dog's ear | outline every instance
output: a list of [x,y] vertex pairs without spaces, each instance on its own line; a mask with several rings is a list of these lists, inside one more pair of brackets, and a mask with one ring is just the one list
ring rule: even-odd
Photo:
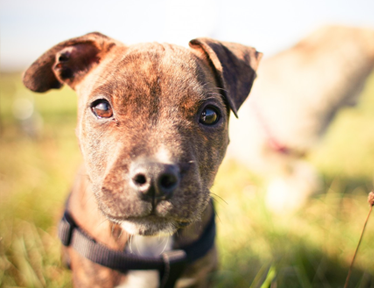
[[64,83],[74,89],[75,87],[94,66],[98,64],[105,55],[113,46],[120,43],[100,33],[94,32],[62,42],[53,47],[41,56],[28,68],[23,77],[23,82],[26,87],[35,92],[44,92],[52,88],[59,89]]
[[191,48],[198,49],[203,51],[207,59],[215,74],[216,80],[219,86],[223,90],[222,92],[235,116],[237,116],[237,111],[249,94],[254,80],[256,76],[256,72],[259,62],[262,57],[262,53],[258,52],[254,48],[235,43],[221,42],[207,38],[196,38],[198,39],[191,40],[189,44]]

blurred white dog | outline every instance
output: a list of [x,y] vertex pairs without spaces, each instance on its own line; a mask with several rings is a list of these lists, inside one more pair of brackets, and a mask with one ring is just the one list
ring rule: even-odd
[[240,121],[231,121],[230,126],[231,142],[228,155],[247,165],[250,169],[266,177],[268,184],[266,200],[268,207],[275,212],[293,211],[301,207],[312,193],[320,187],[319,177],[314,168],[301,157],[315,146],[341,107],[355,104],[366,80],[374,67],[374,30],[348,27],[329,26],[319,29],[293,47],[263,61],[258,70],[258,76],[249,98],[243,105],[239,114]]

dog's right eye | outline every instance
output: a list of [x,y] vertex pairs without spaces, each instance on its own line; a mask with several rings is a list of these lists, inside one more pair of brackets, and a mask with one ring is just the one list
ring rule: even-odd
[[113,116],[113,112],[111,107],[108,101],[104,99],[98,99],[91,104],[91,109],[94,114],[97,118],[109,118]]

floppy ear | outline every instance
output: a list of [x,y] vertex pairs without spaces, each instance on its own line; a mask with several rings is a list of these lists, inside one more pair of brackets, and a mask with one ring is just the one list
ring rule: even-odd
[[27,70],[24,74],[23,78],[23,82],[26,87],[35,92],[44,92],[52,88],[59,89],[63,84],[67,84],[73,89],[95,65],[96,66],[105,55],[114,45],[120,43],[100,33],[94,32],[62,42],[53,47],[36,60]]
[[244,101],[248,96],[255,78],[258,65],[263,53],[257,52],[255,48],[245,46],[237,43],[221,42],[208,38],[196,38],[198,39],[191,40],[189,44],[192,49],[199,49],[204,52],[207,59],[215,74],[216,80],[219,86],[223,90],[222,92],[235,116],[237,117],[237,111]]

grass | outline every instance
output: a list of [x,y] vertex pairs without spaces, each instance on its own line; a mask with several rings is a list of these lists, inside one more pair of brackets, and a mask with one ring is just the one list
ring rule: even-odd
[[[366,198],[373,185],[374,156],[374,73],[366,85],[359,105],[355,108],[343,110],[333,123],[321,145],[308,158],[318,168],[325,182],[325,190],[310,200],[306,207],[293,216],[275,217],[265,209],[263,199],[264,188],[261,181],[244,168],[228,160],[220,170],[213,188],[218,212],[218,245],[220,253],[220,269],[215,277],[215,287],[255,288],[278,287],[290,288],[295,287],[343,287],[348,270],[364,221],[369,209]],[[0,74],[0,287],[71,287],[70,272],[60,264],[60,243],[56,236],[56,225],[62,212],[64,201],[81,160],[74,131],[76,114],[76,96],[67,88],[45,94],[33,94],[22,87],[19,74]],[[370,219],[353,270],[349,287],[374,287],[374,221]],[[37,111],[32,121],[34,129],[14,117],[14,103],[21,98],[33,102]]]

